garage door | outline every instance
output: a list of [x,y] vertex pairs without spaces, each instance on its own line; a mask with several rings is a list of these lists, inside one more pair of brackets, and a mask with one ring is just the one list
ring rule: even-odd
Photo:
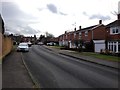
[[95,47],[95,52],[100,52],[102,50],[100,49],[105,49],[105,40],[94,40],[94,45],[95,45],[94,49]]
[[95,52],[100,52],[102,50],[100,49],[105,49],[105,44],[95,44]]

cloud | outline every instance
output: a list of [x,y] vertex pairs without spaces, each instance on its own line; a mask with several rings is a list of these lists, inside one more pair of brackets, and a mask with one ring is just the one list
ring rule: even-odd
[[111,17],[107,15],[106,16],[99,14],[94,14],[90,16],[89,19],[100,19],[104,21],[112,19],[111,18]]
[[61,12],[59,12],[60,15],[64,15],[64,16],[68,15],[68,14]]
[[39,12],[40,11],[41,11],[45,9],[46,8],[37,8]]
[[39,32],[35,30],[29,26],[25,25],[27,26],[22,27],[24,26],[19,27],[22,29],[22,33],[25,34],[35,34]]
[[[12,32],[12,33],[15,33],[15,34],[22,34],[22,35],[25,35],[25,34],[27,35],[27,34],[36,34],[39,33],[40,31],[35,30],[34,29],[27,25],[24,25],[24,24],[16,24],[14,25],[14,23],[10,23],[5,27],[6,28],[6,31]],[[13,27],[14,26],[14,27]],[[13,32],[14,31],[14,32]]]
[[[66,16],[67,14],[62,12],[58,10],[56,6],[53,4],[47,4],[47,7],[49,11],[53,13],[62,15]],[[39,11],[40,11],[44,9],[39,9]]]
[[48,10],[52,12],[53,13],[57,13],[58,11],[57,12],[57,7],[53,4],[47,4],[47,6]]
[[2,2],[2,11],[1,11],[3,18],[5,22],[5,27],[7,32],[8,31],[19,34],[35,34],[39,32],[35,30],[29,26],[29,24],[38,23],[39,23],[39,22],[36,17],[33,17],[33,16],[26,13],[20,10],[20,8],[13,2]]
[[89,16],[84,10],[83,15],[88,16]]
[[106,15],[96,14],[90,15],[86,12],[84,10],[82,14],[85,16],[89,17],[89,19],[100,19],[104,21],[112,19],[111,18],[111,17],[107,15],[105,16]]
[[21,11],[20,9],[15,3],[11,2],[2,2],[2,13],[1,11],[2,15],[6,18],[14,19],[18,18],[16,19],[21,18],[27,18],[27,14]]

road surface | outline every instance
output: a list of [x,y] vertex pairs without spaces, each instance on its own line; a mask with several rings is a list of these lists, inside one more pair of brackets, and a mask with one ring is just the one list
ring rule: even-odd
[[52,51],[51,51],[43,46],[37,45],[33,45],[28,53],[22,53],[23,59],[24,59],[26,64],[28,67],[34,78],[40,86],[42,88],[118,88],[118,70],[111,68],[99,65],[97,65],[93,63],[91,63],[73,58],[56,53]]

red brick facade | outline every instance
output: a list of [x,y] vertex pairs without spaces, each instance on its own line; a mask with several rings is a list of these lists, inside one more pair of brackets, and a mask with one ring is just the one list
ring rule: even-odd
[[[80,28],[82,27],[80,25],[79,30],[75,30],[70,32],[66,32],[63,34],[59,36],[57,40],[58,40],[60,46],[68,46],[70,48],[77,48],[78,46],[76,45],[76,41],[79,45],[80,44],[79,41],[82,40],[84,44],[87,43],[89,43],[94,40],[99,40],[110,41],[114,41],[116,42],[112,42],[113,43],[112,45],[116,46],[114,48],[113,50],[112,48],[113,51],[118,52],[120,47],[120,18],[119,20],[120,15],[119,13],[118,18],[119,19],[115,21],[107,25],[108,26],[103,25],[101,20],[100,19],[99,24],[92,26],[84,28]],[[115,31],[114,32],[113,30],[113,35],[111,30],[115,28],[116,29],[117,27],[116,33],[114,33]],[[109,42],[108,42],[106,49],[109,48]],[[115,41],[117,40],[117,42]],[[110,46],[111,44],[110,42]]]
[[[75,30],[70,32],[64,32],[66,33],[59,36],[59,41],[60,45],[66,46],[67,44],[68,47],[72,47],[73,45],[73,48],[78,47],[75,45],[76,43],[79,44],[79,41],[82,40],[84,44],[85,43],[89,43],[93,40],[105,40],[106,38],[106,33],[105,26],[103,25],[101,20],[100,20],[98,25],[91,26],[86,28],[81,28],[81,27],[80,25],[79,30]],[[69,46],[70,44],[71,42],[71,46]]]
[[106,44],[107,47],[106,48],[110,51],[116,53],[120,53],[120,14],[118,14],[118,19],[113,22],[112,22],[106,26],[106,36],[107,46]]

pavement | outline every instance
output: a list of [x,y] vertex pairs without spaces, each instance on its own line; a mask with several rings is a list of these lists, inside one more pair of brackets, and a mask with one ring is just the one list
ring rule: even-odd
[[21,57],[21,52],[12,51],[12,52],[3,59],[2,68],[2,87],[3,89],[10,88],[34,88],[34,84],[30,77],[26,68],[25,67]]
[[79,55],[75,53],[71,53],[76,51],[66,50],[62,50],[48,46],[45,46],[46,48],[60,54],[74,58],[86,61],[92,63],[98,64],[104,66],[117,69],[120,69],[119,64],[119,62],[110,61],[96,58],[89,56],[84,56],[79,54]]

